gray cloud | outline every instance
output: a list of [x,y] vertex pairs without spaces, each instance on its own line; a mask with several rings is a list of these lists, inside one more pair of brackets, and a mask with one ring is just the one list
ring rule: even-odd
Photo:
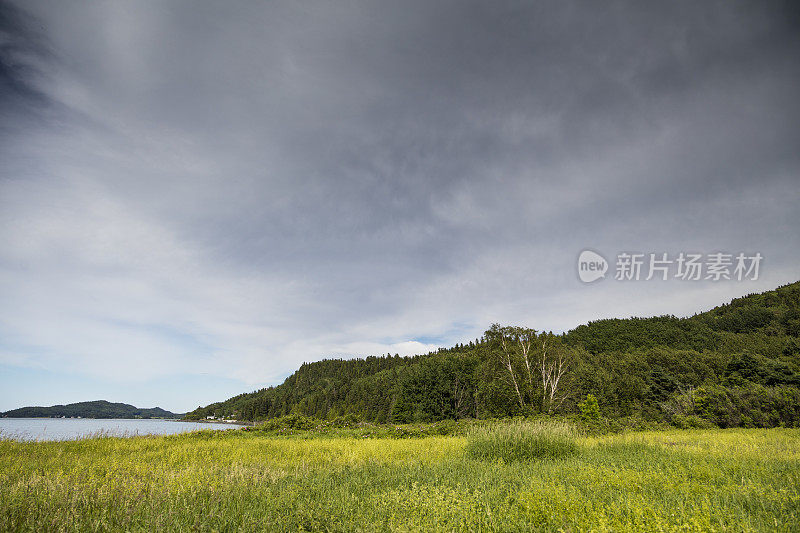
[[[693,311],[737,295],[798,279],[799,115],[796,95],[800,82],[798,15],[792,4],[775,2],[618,2],[601,5],[589,2],[405,2],[299,3],[121,2],[79,3],[25,1],[0,8],[0,155],[0,291],[0,362],[144,379],[199,367],[255,385],[274,381],[304,361],[330,356],[418,350],[469,339],[497,320],[561,330],[601,316]],[[577,253],[586,246],[605,251],[760,251],[768,258],[761,280],[747,284],[579,284],[573,270]]]

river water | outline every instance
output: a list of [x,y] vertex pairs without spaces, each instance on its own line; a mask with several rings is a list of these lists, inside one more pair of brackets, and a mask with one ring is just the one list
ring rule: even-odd
[[38,418],[0,418],[0,438],[27,441],[46,441],[69,440],[102,435],[113,436],[126,436],[176,434],[204,429],[227,430],[243,427],[232,424],[214,424],[156,419],[84,419]]

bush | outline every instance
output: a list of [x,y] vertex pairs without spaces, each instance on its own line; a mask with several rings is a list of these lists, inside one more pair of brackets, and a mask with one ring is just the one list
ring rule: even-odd
[[348,413],[348,414],[341,416],[335,418],[331,423],[332,426],[336,428],[348,428],[355,427],[360,421],[356,415],[352,413]]
[[599,420],[600,416],[599,404],[596,398],[593,394],[587,394],[585,400],[579,403],[578,406],[581,413],[581,417],[585,420],[594,421]]
[[672,424],[679,429],[707,429],[715,427],[714,424],[695,415],[687,415],[675,414],[672,418]]
[[[773,387],[768,387],[747,381],[744,386],[705,385],[694,390],[674,397],[672,404],[663,404],[672,412],[671,423],[678,427],[748,427],[774,427],[778,426],[793,427],[800,425],[800,391],[793,387],[784,385]],[[702,418],[704,426],[697,420]]]
[[289,430],[308,430],[316,428],[322,421],[297,414],[292,414],[267,420],[255,428],[264,431]]
[[577,432],[574,426],[562,422],[542,421],[531,422],[523,421],[516,421],[507,424],[474,429],[468,433],[467,453],[469,457],[490,460],[499,458],[507,462],[547,458],[557,458],[576,454],[579,450],[576,440]]
[[431,430],[431,434],[445,436],[458,434],[460,429],[460,424],[455,420],[443,420],[432,425]]

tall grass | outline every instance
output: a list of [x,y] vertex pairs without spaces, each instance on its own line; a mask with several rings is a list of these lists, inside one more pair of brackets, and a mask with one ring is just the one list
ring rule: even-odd
[[[483,461],[467,457],[468,439],[460,436],[438,436],[410,439],[359,437],[304,438],[269,435],[259,431],[206,432],[176,436],[89,439],[63,442],[16,442],[0,440],[0,531],[431,531],[797,531],[800,520],[800,429],[752,429],[655,432],[571,438],[581,452],[554,460]],[[518,422],[507,429],[507,434],[531,434]]]
[[578,433],[574,427],[564,422],[552,421],[516,421],[511,423],[480,428],[475,428],[468,434],[466,451],[469,457],[488,460],[501,459],[507,462],[537,459],[566,457],[578,453],[579,448],[577,443]]

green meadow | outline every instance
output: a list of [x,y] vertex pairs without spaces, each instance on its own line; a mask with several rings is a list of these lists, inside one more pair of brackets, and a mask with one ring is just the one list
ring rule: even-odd
[[99,437],[75,441],[28,443],[0,440],[0,529],[7,531],[800,531],[800,429],[676,430],[589,436],[559,424],[514,422],[500,425],[474,427],[459,435],[394,438],[365,433],[314,435],[301,431],[289,436],[259,431],[205,431],[186,435],[121,438]]

